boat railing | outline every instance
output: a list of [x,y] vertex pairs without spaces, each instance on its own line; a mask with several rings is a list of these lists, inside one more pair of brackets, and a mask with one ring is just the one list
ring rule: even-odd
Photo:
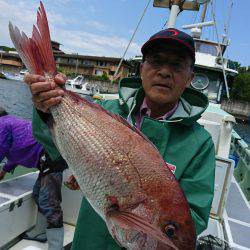
[[233,131],[231,139],[231,145],[230,149],[231,153],[236,153],[236,155],[240,157],[245,162],[246,166],[248,166],[250,171],[250,148],[246,142],[234,131]]
[[231,156],[235,158],[234,159],[236,163],[236,167],[234,173],[235,178],[239,184],[248,201],[250,202],[250,148],[246,142],[234,131],[233,131],[232,135],[230,151]]

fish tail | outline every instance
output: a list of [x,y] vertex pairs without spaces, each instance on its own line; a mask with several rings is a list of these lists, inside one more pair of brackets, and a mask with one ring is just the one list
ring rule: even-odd
[[42,70],[40,57],[39,56],[39,52],[37,49],[37,47],[33,41],[27,37],[25,33],[21,33],[19,29],[15,26],[14,27],[10,21],[9,24],[9,31],[11,39],[22,61],[25,65],[29,71],[30,73],[41,74],[42,74]]
[[49,27],[45,9],[42,2],[40,2],[40,7],[38,8],[37,15],[37,29],[36,26],[33,26],[32,39],[36,44],[39,49],[40,55],[41,55],[41,59],[43,66],[44,71],[49,74],[53,76],[55,75],[56,71],[56,65],[51,44],[51,41]]
[[116,224],[122,228],[127,229],[133,229],[146,234],[155,239],[172,248],[176,250],[178,249],[173,243],[173,242],[164,235],[161,230],[148,222],[143,218],[135,214],[129,212],[113,211],[112,212],[108,212],[107,216],[108,218],[106,219],[113,221],[114,224]]
[[9,31],[11,39],[20,57],[30,73],[34,74],[43,75],[46,73],[52,76],[56,75],[56,65],[52,49],[49,28],[45,10],[41,1],[37,13],[37,27],[33,26],[32,38],[28,38],[25,33],[20,31],[15,25],[14,27],[10,21],[9,26]]

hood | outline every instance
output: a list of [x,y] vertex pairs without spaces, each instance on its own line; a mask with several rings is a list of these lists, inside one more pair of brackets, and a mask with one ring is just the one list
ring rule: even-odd
[[[162,120],[162,122],[179,122],[186,125],[191,125],[199,119],[208,106],[208,99],[205,95],[200,92],[190,88],[186,88],[179,101],[178,107],[174,114],[167,120]],[[142,87],[141,78],[135,77],[128,78],[123,78],[119,83],[118,94],[119,92],[119,102],[122,107],[126,113],[130,114],[136,112],[139,108],[145,95],[144,91]]]

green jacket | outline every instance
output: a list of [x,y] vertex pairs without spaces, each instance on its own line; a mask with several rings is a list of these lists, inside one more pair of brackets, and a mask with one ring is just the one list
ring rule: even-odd
[[[159,121],[145,116],[142,123],[141,130],[156,146],[166,162],[171,164],[175,175],[183,190],[189,203],[192,216],[196,226],[196,231],[199,235],[207,226],[214,190],[215,155],[214,150],[214,146],[210,135],[197,121],[208,105],[208,99],[201,93],[191,89],[186,89],[180,99],[178,107],[174,114],[166,120]],[[103,220],[99,217],[84,198],[80,210],[72,248],[76,250],[82,249],[87,250],[109,250],[120,249],[110,235]],[[144,97],[144,92],[141,86],[141,80],[138,78],[125,78],[119,82],[119,100],[108,100],[99,102],[104,108],[129,120],[135,124],[134,115],[140,107]],[[55,149],[46,129],[44,131],[44,124],[35,110],[33,118],[33,126],[34,134],[37,140],[42,143],[49,153],[53,160],[60,156],[59,152]]]

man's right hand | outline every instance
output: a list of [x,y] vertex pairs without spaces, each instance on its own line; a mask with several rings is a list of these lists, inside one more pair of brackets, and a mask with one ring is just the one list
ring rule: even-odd
[[77,181],[73,175],[71,175],[71,177],[70,175],[64,183],[65,186],[71,190],[80,190],[80,187]]
[[47,113],[49,112],[49,108],[60,103],[64,94],[64,92],[62,88],[65,84],[66,80],[66,76],[62,74],[57,74],[54,79],[54,81],[49,81],[45,79],[45,77],[38,75],[30,74],[26,74],[24,78],[24,82],[30,86],[30,88],[34,105],[37,109]]

